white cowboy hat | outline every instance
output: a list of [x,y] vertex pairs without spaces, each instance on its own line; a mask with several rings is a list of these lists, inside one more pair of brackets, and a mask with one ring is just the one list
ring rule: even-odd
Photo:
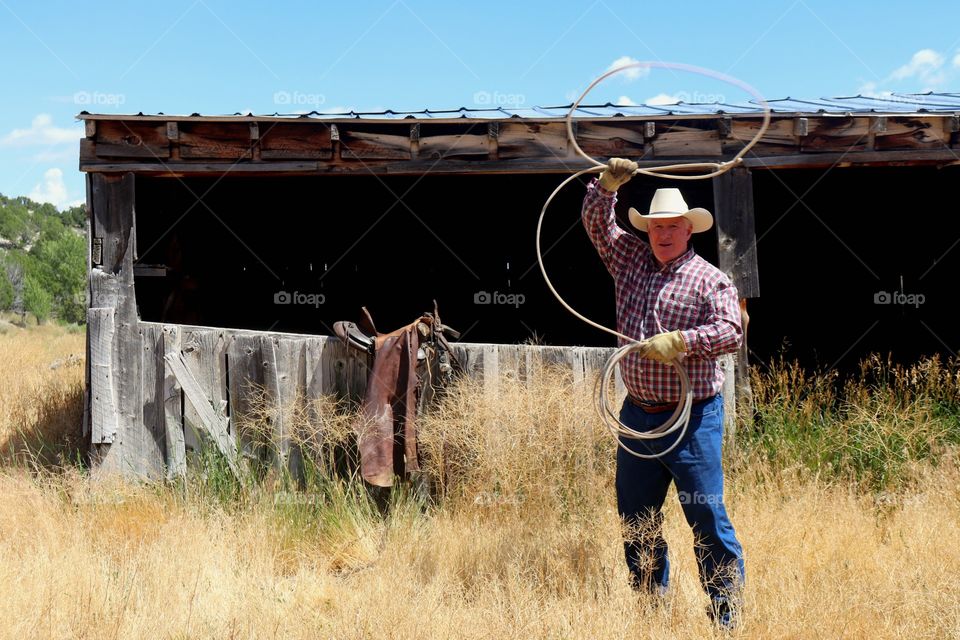
[[648,223],[650,219],[677,217],[686,217],[692,224],[692,232],[697,233],[709,230],[713,224],[712,214],[708,210],[701,208],[689,209],[678,188],[659,188],[655,193],[651,201],[648,215],[641,215],[633,206],[629,210],[629,219],[632,225],[642,231],[647,231]]

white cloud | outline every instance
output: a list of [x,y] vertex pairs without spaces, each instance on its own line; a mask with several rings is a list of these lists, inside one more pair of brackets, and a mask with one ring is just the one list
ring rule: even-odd
[[681,101],[681,97],[677,95],[672,95],[661,93],[657,95],[647,99],[644,104],[653,105],[667,105],[676,104]]
[[[634,80],[650,75],[650,67],[635,67],[625,71],[618,75],[625,76],[627,80]],[[606,70],[607,72],[629,65],[638,63],[640,61],[628,56],[622,56],[611,63]]]
[[[909,62],[897,68],[882,80],[862,82],[858,90],[859,94],[868,97],[890,97],[893,92],[889,90],[878,90],[880,86],[889,86],[895,82],[900,83],[901,87],[894,87],[901,91],[917,90],[917,83],[921,92],[934,91],[940,88],[954,77],[953,70],[960,67],[960,53],[955,54],[951,62],[952,66],[947,64],[946,56],[932,49],[920,49],[912,55]],[[907,87],[901,86],[907,81],[912,81],[913,87]]]
[[914,77],[918,77],[921,81],[937,83],[944,80],[943,74],[939,72],[944,63],[944,56],[931,49],[922,49],[914,54],[909,62],[892,72],[888,79],[901,80]]
[[84,201],[69,201],[68,196],[67,189],[63,179],[63,173],[61,169],[57,168],[50,168],[44,174],[43,181],[35,186],[29,195],[29,198],[37,202],[45,202],[50,203],[59,209],[78,205]]
[[50,114],[39,114],[33,120],[29,129],[15,129],[0,139],[0,146],[53,145],[57,144],[74,143],[84,135],[82,126],[73,128],[63,128],[54,126]]
[[868,81],[861,84],[857,90],[857,94],[866,97],[882,97],[891,93],[890,91],[877,91],[878,83],[874,81]]
[[618,98],[615,104],[619,105],[632,106],[637,106],[637,103],[627,96],[623,95]]

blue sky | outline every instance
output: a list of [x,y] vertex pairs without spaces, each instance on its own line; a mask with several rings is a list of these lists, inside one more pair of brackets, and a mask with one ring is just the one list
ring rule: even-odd
[[[482,4],[401,0],[261,3],[213,0],[171,0],[159,3],[0,0],[0,69],[4,89],[0,109],[0,194],[29,196],[61,207],[84,200],[83,176],[77,169],[81,126],[73,117],[82,110],[104,113],[220,114],[251,110],[255,113],[318,111],[556,105],[570,102],[598,75],[620,60],[680,62],[725,72],[757,88],[766,98],[880,94],[884,92],[960,91],[960,3],[796,0],[741,1],[736,3],[597,0],[582,2],[486,2]],[[587,102],[626,101],[641,102],[743,100],[749,97],[734,87],[692,74],[656,70],[632,79],[623,73],[601,84]]]

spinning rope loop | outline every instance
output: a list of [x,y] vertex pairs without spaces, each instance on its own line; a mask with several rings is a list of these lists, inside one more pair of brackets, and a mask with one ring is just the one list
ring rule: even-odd
[[[684,163],[637,169],[632,175],[642,174],[647,176],[680,180],[698,180],[716,177],[741,164],[743,156],[761,139],[769,127],[771,112],[768,104],[756,89],[730,76],[704,68],[678,63],[654,62],[636,62],[613,69],[596,78],[572,105],[565,118],[568,139],[577,153],[593,166],[576,172],[561,182],[544,203],[537,226],[536,239],[537,259],[546,284],[558,301],[573,315],[591,326],[616,336],[627,343],[616,350],[606,362],[597,380],[594,400],[595,408],[621,448],[638,458],[653,459],[661,457],[672,451],[682,441],[688,426],[693,399],[690,382],[686,369],[678,359],[671,363],[679,376],[681,401],[668,420],[650,431],[642,432],[623,424],[609,404],[609,382],[615,368],[622,358],[639,348],[640,341],[597,323],[579,313],[563,300],[548,277],[543,262],[540,239],[543,219],[553,199],[567,184],[585,174],[600,172],[608,166],[587,155],[578,144],[573,133],[572,120],[574,112],[591,90],[608,77],[626,70],[640,68],[646,69],[657,68],[685,71],[720,80],[750,93],[763,106],[763,121],[756,135],[729,161],[714,163]],[[645,446],[650,453],[639,453],[626,446],[621,438],[643,441],[656,440],[670,436],[679,431],[675,441],[665,450],[655,453]],[[706,173],[680,174],[675,171],[706,171]]]

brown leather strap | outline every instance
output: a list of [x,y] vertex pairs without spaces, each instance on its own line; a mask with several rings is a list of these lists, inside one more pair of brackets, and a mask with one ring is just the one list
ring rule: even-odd
[[648,413],[660,413],[668,411],[672,411],[676,409],[679,403],[647,403],[629,395],[627,397],[631,403]]

